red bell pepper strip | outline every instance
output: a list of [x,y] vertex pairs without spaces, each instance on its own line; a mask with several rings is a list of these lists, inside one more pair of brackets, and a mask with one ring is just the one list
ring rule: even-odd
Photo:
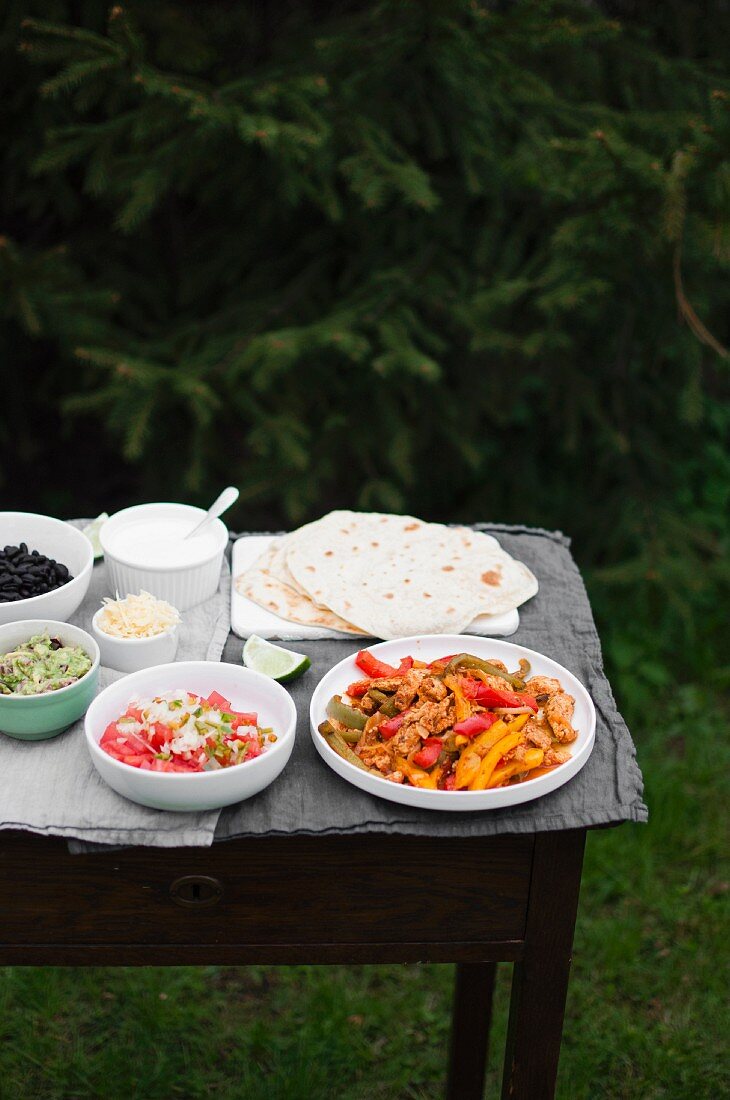
[[396,671],[396,675],[403,675],[413,667],[414,661],[413,657],[408,656],[401,659],[400,663]]
[[360,698],[366,694],[370,686],[370,680],[363,680],[352,683],[347,689],[346,694],[351,698]]
[[378,727],[378,731],[385,740],[390,740],[398,732],[404,721],[408,712],[405,711],[381,723]]
[[373,678],[385,678],[394,676],[398,674],[398,670],[394,667],[378,660],[374,655],[367,650],[362,650],[357,655],[355,662],[367,675]]
[[487,707],[521,707],[526,706],[537,712],[540,708],[535,698],[526,694],[512,692],[491,687],[484,683],[480,683],[475,699],[481,705]]
[[438,665],[442,665],[446,666],[452,659],[454,655],[450,655],[435,659],[430,662],[428,667],[431,668]]
[[424,769],[430,769],[437,761],[442,749],[442,743],[440,738],[428,738],[424,741],[421,749],[412,758],[414,763],[418,766]]
[[480,680],[467,676],[459,676],[458,679],[459,686],[464,697],[469,700],[476,700],[480,686],[485,686]]
[[460,734],[470,739],[474,737],[479,733],[490,728],[497,720],[497,716],[489,713],[479,713],[454,724],[453,729],[455,734]]

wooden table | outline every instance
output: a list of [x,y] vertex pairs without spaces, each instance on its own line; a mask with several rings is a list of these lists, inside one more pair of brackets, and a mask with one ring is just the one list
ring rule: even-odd
[[127,849],[118,852],[70,855],[64,840],[15,831],[0,834],[0,963],[7,965],[322,964],[432,961],[457,963],[447,1094],[448,1100],[482,1100],[496,961],[514,962],[502,1096],[532,1100],[554,1096],[586,830],[580,830],[476,839],[386,838],[376,835],[236,839],[208,849]]

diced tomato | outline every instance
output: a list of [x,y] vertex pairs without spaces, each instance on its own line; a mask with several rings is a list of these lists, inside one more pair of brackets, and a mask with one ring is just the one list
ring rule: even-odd
[[158,750],[162,748],[163,745],[174,737],[174,732],[170,727],[162,723],[154,723],[152,727],[152,731],[149,737],[149,741],[152,747]]
[[454,772],[451,772],[446,778],[443,783],[443,790],[454,790],[456,783],[456,777]]
[[132,733],[119,732],[118,737],[127,739],[124,743],[118,745],[120,751],[126,754],[132,754],[149,755],[153,754],[153,750],[149,743],[140,736]]
[[413,756],[413,762],[421,768],[428,769],[432,767],[437,761],[442,749],[442,743],[440,739],[435,737],[424,740],[422,748]]
[[402,725],[408,712],[406,711],[391,718],[387,719],[378,726],[378,731],[385,740],[390,740],[398,731]]
[[246,728],[242,730],[234,729],[232,733],[227,738],[229,741],[236,740],[244,742],[248,742],[252,741],[250,729]]
[[355,661],[359,668],[372,678],[380,678],[391,677],[397,675],[398,671],[395,667],[380,661],[371,653],[367,650],[362,650],[357,655]]
[[211,692],[206,701],[209,705],[217,709],[225,711],[231,711],[231,702],[216,691]]
[[257,714],[231,711],[234,716],[233,722],[231,724],[234,731],[238,729],[241,726],[257,726]]
[[106,747],[107,744],[114,744],[118,736],[120,736],[116,722],[113,722],[108,724],[100,740],[100,745]]
[[495,715],[488,713],[479,713],[454,724],[453,729],[455,734],[460,734],[470,739],[474,737],[479,733],[490,728],[498,719]]
[[141,754],[129,754],[121,757],[124,763],[128,764],[135,767],[140,767],[144,761],[150,761],[150,756]]
[[352,698],[359,698],[365,695],[370,686],[370,680],[363,680],[352,683],[347,689],[346,694]]
[[180,773],[191,772],[198,772],[203,770],[201,765],[196,761],[172,760],[164,762],[169,766],[165,769],[167,770]]
[[526,694],[512,692],[507,690],[495,689],[482,682],[479,686],[475,699],[481,705],[487,707],[517,707],[528,706],[537,713],[539,706],[534,697]]

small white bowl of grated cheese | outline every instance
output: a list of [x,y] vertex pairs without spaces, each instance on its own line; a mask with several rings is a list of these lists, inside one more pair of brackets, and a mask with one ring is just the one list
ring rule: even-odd
[[104,598],[102,606],[92,618],[92,633],[99,646],[102,665],[120,672],[129,673],[171,662],[175,659],[178,646],[178,627],[181,620],[179,611],[168,603],[143,590],[137,595],[131,594],[122,599]]

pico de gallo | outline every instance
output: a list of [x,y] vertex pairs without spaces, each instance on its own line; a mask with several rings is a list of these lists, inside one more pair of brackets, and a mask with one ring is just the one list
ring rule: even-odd
[[259,726],[257,713],[236,711],[223,695],[213,690],[207,697],[177,689],[148,699],[132,701],[122,715],[107,726],[99,743],[101,748],[115,759],[143,770],[171,773],[189,773],[213,771],[241,764],[260,756],[269,744],[277,740],[273,729]]
[[575,701],[555,678],[531,675],[530,663],[523,659],[513,673],[499,659],[485,660],[468,653],[451,654],[427,663],[405,655],[396,666],[383,662],[368,650],[361,650],[354,661],[365,677],[352,682],[342,694],[333,696],[327,707],[328,718],[318,729],[333,750],[350,763],[389,781],[432,790],[485,790],[522,782],[546,773],[570,759],[569,745],[578,735],[571,722]]

